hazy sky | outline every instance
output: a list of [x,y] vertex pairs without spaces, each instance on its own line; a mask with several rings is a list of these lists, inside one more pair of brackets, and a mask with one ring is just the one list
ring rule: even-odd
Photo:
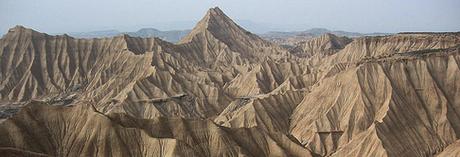
[[186,29],[203,16],[208,8],[218,6],[232,18],[253,25],[263,25],[267,28],[278,30],[303,30],[315,27],[321,27],[338,30],[365,32],[431,31],[460,31],[460,0],[122,0],[0,0],[0,34],[4,34],[8,29],[18,24],[33,28],[42,32],[56,33],[63,32],[93,31],[97,30],[116,29],[123,31],[133,31],[142,27],[156,27],[163,30],[172,29]]

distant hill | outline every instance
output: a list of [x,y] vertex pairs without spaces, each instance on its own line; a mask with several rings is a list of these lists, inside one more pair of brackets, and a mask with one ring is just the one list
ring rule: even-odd
[[181,30],[163,31],[153,28],[143,28],[135,32],[121,32],[117,30],[105,30],[101,31],[81,32],[77,32],[69,33],[69,35],[74,37],[81,38],[94,38],[109,37],[113,37],[122,34],[127,34],[134,37],[157,37],[162,39],[166,41],[175,43],[179,41],[179,40],[190,32],[190,30]]
[[310,29],[303,31],[294,31],[288,32],[274,31],[261,34],[258,35],[261,36],[261,37],[272,42],[282,45],[291,46],[295,45],[296,43],[303,42],[307,40],[312,38],[321,36],[325,34],[333,34],[339,36],[344,36],[354,38],[352,37],[372,36],[376,36],[391,35],[391,33],[361,33],[355,32],[339,31],[335,31],[323,28],[312,28],[314,29]]
[[117,30],[100,30],[102,31],[98,31],[82,32],[73,32],[67,33],[71,36],[79,38],[94,38],[107,37],[111,37],[116,36],[123,33]]
[[390,35],[393,33],[365,33],[351,32],[336,30],[336,31],[323,28],[314,28],[303,31],[293,31],[287,32],[273,31],[261,34],[260,35],[264,37],[281,37],[300,36],[315,36],[315,37],[323,35],[327,33],[333,34],[339,36],[355,37],[366,36],[375,36],[386,35]]

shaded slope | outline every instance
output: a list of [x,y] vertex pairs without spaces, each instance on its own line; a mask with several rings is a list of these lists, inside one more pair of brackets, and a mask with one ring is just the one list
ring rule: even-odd
[[[19,148],[37,153],[55,156],[89,156],[93,155],[104,156],[218,156],[304,156],[310,154],[305,149],[291,142],[284,135],[271,135],[252,129],[228,129],[220,127],[209,121],[203,121],[176,119],[143,120],[121,115],[104,115],[93,110],[87,105],[83,104],[73,108],[53,107],[41,104],[29,104],[19,115],[0,124],[1,148]],[[16,130],[24,130],[19,132]]]
[[279,62],[267,61],[254,66],[252,69],[244,73],[239,74],[224,87],[224,88],[229,95],[236,97],[255,96],[253,95],[266,94],[276,92],[280,90],[286,90],[281,88],[288,88],[288,90],[308,88],[317,82],[317,75],[314,73],[312,73],[308,66],[303,64],[299,62]]
[[269,132],[277,132],[286,133],[288,132],[290,116],[294,109],[303,98],[304,91],[290,91],[274,95],[262,95],[254,97],[249,97],[241,98],[232,102],[224,111],[222,111],[218,117],[216,117],[214,121],[218,124],[223,126],[235,128],[246,128],[257,127]]
[[117,124],[112,123],[110,119],[103,115],[96,112],[92,111],[90,107],[83,105],[73,108],[51,107],[39,104],[34,104],[25,108],[18,114],[19,116],[6,121],[0,125],[1,147],[13,147],[53,156],[90,156],[94,155],[101,156],[150,156],[154,155],[161,156],[197,156],[189,146],[177,140],[164,138],[165,139],[155,138],[150,136],[140,129],[135,129],[125,128]]

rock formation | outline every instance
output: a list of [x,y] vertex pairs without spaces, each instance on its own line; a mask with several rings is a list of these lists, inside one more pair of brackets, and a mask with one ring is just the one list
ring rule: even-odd
[[[317,38],[314,38],[310,40],[296,44],[298,45],[292,49],[291,52],[301,57],[311,57],[315,55],[320,55],[321,58],[325,55],[331,55],[342,49],[348,44],[352,41],[352,39],[345,37],[339,37],[333,34],[332,34],[327,33]],[[315,54],[315,53],[319,53],[320,54]]]
[[349,38],[327,34],[304,42],[289,50],[269,42],[245,30],[235,23],[218,8],[212,8],[190,33],[177,44],[170,43],[157,38],[142,38],[123,35],[105,38],[79,39],[64,35],[53,36],[19,26],[12,28],[0,41],[0,153],[6,156],[241,156],[299,156],[448,156],[459,154],[460,126],[460,33],[406,33],[384,36]]

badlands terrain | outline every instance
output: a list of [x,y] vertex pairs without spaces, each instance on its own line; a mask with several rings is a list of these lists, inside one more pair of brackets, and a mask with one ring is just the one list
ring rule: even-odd
[[12,28],[0,40],[0,156],[120,156],[247,157],[292,157],[326,156],[375,157],[393,156],[412,157],[439,156],[459,156],[460,150],[460,33],[402,33],[393,35],[349,38],[328,34],[298,43],[292,48],[288,49],[267,41],[237,25],[218,8],[211,8],[191,32],[175,44],[156,38],[142,38],[125,35],[103,38],[81,39],[65,35],[50,35],[19,26]]

